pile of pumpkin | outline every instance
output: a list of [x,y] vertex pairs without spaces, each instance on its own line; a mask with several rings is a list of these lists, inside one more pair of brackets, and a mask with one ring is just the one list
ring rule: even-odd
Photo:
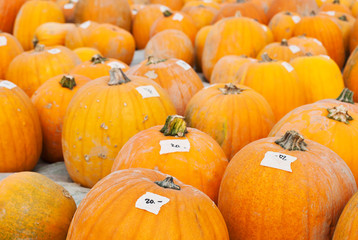
[[[358,196],[357,192],[358,170],[358,108],[354,102],[358,99],[358,58],[358,0],[249,0],[245,1],[193,0],[0,0],[0,77],[0,127],[0,172],[18,172],[0,181],[0,239],[333,239],[358,239]],[[69,175],[74,182],[91,189],[78,208],[68,191],[45,176],[31,171],[40,159],[52,163],[64,161]],[[145,60],[136,65],[131,64],[136,49],[144,49]],[[204,88],[200,72],[210,85]]]

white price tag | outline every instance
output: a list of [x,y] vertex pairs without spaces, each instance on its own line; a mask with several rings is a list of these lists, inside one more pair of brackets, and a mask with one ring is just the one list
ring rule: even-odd
[[57,54],[61,52],[61,50],[56,48],[48,50],[49,53],[53,54]]
[[79,1],[77,0],[72,0],[73,3],[77,3]]
[[260,165],[264,166],[278,169],[290,172],[292,172],[291,165],[291,163],[297,160],[297,157],[295,157],[281,153],[269,151],[265,153],[265,156]]
[[262,24],[261,25],[262,29],[266,32],[268,31],[268,27]]
[[329,56],[325,55],[318,55],[320,56],[327,59],[331,59]]
[[141,86],[136,88],[137,91],[141,94],[143,98],[157,97],[161,96],[159,94],[153,86],[149,85],[145,86]]
[[0,46],[6,46],[7,44],[7,38],[3,36],[1,36],[0,39]]
[[290,64],[286,62],[282,62],[282,64],[286,69],[288,72],[292,72],[294,69]]
[[141,209],[145,210],[152,213],[156,215],[158,214],[162,206],[166,204],[170,201],[170,199],[150,192],[147,192],[139,198],[138,199],[136,202],[135,207]]
[[74,7],[74,3],[68,3],[64,5],[64,9],[73,9]]
[[335,16],[335,11],[329,11],[325,12],[327,15],[331,16]]
[[192,67],[184,61],[183,60],[179,60],[175,63],[180,66],[185,70],[188,70]]
[[292,19],[296,25],[298,22],[300,22],[301,18],[298,16],[292,16]]
[[121,68],[121,69],[125,68],[125,65],[121,64],[123,63],[117,62],[111,62],[106,65],[110,66],[112,68]]
[[80,23],[80,28],[85,29],[86,29],[91,25],[91,21],[87,21],[85,22],[81,24]]
[[144,75],[151,79],[155,79],[159,76],[155,73],[155,70],[151,70],[151,71],[146,72]]
[[183,140],[177,140],[171,139],[173,140],[161,140],[160,143],[161,148],[159,154],[160,152],[160,155],[169,153],[180,152],[189,152],[190,150],[190,143],[187,139]]
[[18,86],[13,83],[9,81],[5,80],[0,82],[0,87],[4,87],[8,89],[12,89]]
[[169,11],[170,9],[167,7],[163,5],[162,5],[159,7],[161,12]]
[[294,45],[290,45],[289,48],[293,54],[297,53],[298,52],[302,50],[298,47],[299,46]]
[[312,40],[321,46],[323,46],[322,42],[315,38]]
[[172,19],[178,21],[182,21],[184,17],[182,14],[176,13],[175,13]]

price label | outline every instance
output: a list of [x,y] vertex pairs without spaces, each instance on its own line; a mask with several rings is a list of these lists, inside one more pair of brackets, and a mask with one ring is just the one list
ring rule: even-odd
[[290,47],[289,45],[289,48],[294,55],[296,53],[302,50],[299,48],[299,47],[295,45],[291,45]]
[[327,59],[329,59],[331,58],[327,55],[318,55],[320,56]]
[[290,64],[286,62],[282,62],[282,64],[286,69],[288,72],[292,72],[294,69]]
[[169,11],[170,9],[167,7],[163,5],[162,5],[159,7],[161,12]]
[[180,66],[185,70],[188,70],[192,67],[184,61],[183,60],[179,60],[175,63]]
[[261,25],[262,29],[266,32],[268,31],[268,27],[262,24]]
[[170,201],[170,199],[150,192],[147,192],[139,198],[138,199],[136,202],[135,207],[140,209],[145,210],[152,213],[156,215],[158,214],[162,206],[166,204]]
[[322,42],[315,38],[312,40],[321,46],[323,46],[323,44],[321,43]]
[[112,68],[121,68],[121,69],[125,68],[125,65],[121,64],[123,63],[117,62],[111,62],[106,65],[110,66]]
[[18,86],[13,83],[9,81],[5,80],[0,82],[0,87],[4,87],[8,89],[12,89]]
[[172,19],[178,21],[182,21],[184,17],[182,14],[176,13],[175,13]]
[[190,143],[187,139],[183,140],[177,140],[173,139],[171,140],[161,140],[160,143],[161,148],[159,154],[160,152],[160,155],[169,153],[180,152],[189,152],[190,150]]
[[64,9],[73,9],[74,7],[74,3],[68,3],[64,5]]
[[57,54],[61,52],[61,50],[56,48],[48,50],[49,53],[53,54]]
[[329,11],[325,12],[327,15],[331,16],[335,16],[335,11]]
[[291,163],[297,160],[297,157],[295,157],[281,153],[269,151],[265,153],[265,156],[260,165],[277,169],[283,170],[288,172],[292,172],[291,165]]
[[153,86],[149,85],[145,86],[141,86],[136,88],[137,91],[141,94],[143,98],[157,97],[161,96],[159,94]]
[[155,70],[151,70],[151,71],[146,72],[144,75],[151,79],[155,79],[159,76],[155,73]]
[[79,28],[86,29],[91,25],[91,21],[87,21],[83,23],[79,26],[81,27]]
[[7,44],[7,38],[3,36],[1,36],[0,39],[0,46],[6,46]]
[[296,25],[298,22],[300,22],[301,18],[298,16],[292,16],[292,19]]

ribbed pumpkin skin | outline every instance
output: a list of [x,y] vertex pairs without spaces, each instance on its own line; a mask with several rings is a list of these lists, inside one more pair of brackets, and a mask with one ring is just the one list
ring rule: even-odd
[[[263,47],[269,43],[268,38],[268,33],[263,29],[262,25],[255,21],[255,20],[244,17],[233,17],[224,19],[215,24],[208,35],[206,40],[202,58],[202,64],[203,72],[206,78],[210,79],[212,70],[217,61],[222,57],[226,55],[245,55],[251,57],[256,57],[258,53]],[[265,29],[269,30],[267,27]]]
[[310,12],[314,10],[314,11],[318,10],[318,7],[315,1],[316,0],[273,0],[270,4],[270,5],[267,12],[267,17],[270,19],[276,14],[282,11],[289,11],[296,12],[300,15],[306,15],[310,13]]
[[0,87],[0,124],[2,127],[2,132],[0,136],[0,148],[2,149],[0,152],[0,172],[7,172],[28,171],[34,168],[40,156],[42,148],[42,138],[40,122],[37,112],[27,95],[18,87],[11,89]]
[[131,27],[131,23],[132,17],[130,7],[127,0],[79,0],[76,5],[75,12],[75,23],[81,23],[89,20],[94,21],[100,23],[107,23],[115,25],[127,30],[130,31]]
[[79,88],[91,80],[86,77],[78,75],[72,75],[75,79],[76,85],[72,90],[61,86],[60,81],[64,75],[59,75],[48,80],[38,88],[36,92],[32,96],[32,101],[36,108],[39,115],[43,136],[43,144],[42,159],[48,162],[56,162],[63,161],[62,147],[61,142],[61,137],[63,121],[67,108],[72,98]]
[[194,49],[192,43],[187,35],[182,32],[178,30],[173,29],[169,29],[161,32],[152,37],[147,44],[145,50],[145,58],[152,56],[163,59],[171,58],[175,58],[180,59],[186,62],[191,65],[195,64],[194,63]]
[[205,26],[211,25],[212,21],[214,17],[217,13],[219,9],[205,5],[205,1],[204,4],[199,5],[195,6],[185,6],[181,11],[185,13],[192,18],[193,21],[197,29],[198,30]]
[[278,42],[282,40],[283,39],[288,39],[293,36],[293,32],[296,25],[301,19],[301,18],[297,13],[291,12],[285,11],[287,12],[280,12],[273,16],[269,23],[269,27],[273,33],[274,37],[274,40]]
[[45,240],[49,239],[58,240],[65,240],[72,218],[76,210],[76,205],[74,200],[68,192],[61,186],[54,182],[50,179],[38,173],[32,172],[23,172],[13,174],[4,179],[0,183],[1,192],[0,197],[0,204],[2,211],[0,218],[0,239],[30,239]]
[[[151,80],[136,76],[129,76],[134,81],[124,84],[112,86],[108,86],[109,77],[103,77],[92,81],[80,89],[69,105],[64,121],[62,137],[63,152],[66,166],[72,180],[86,187],[91,187],[102,178],[109,174],[114,160],[117,154],[124,144],[134,135],[140,131],[156,125],[162,124],[168,115],[175,114],[175,109],[168,96],[161,87]],[[152,85],[160,95],[160,97],[152,97],[143,99],[139,92],[135,89],[138,87]]]
[[335,61],[340,68],[342,68],[344,64],[345,60],[345,50],[343,36],[342,32],[339,27],[330,17],[321,15],[316,15],[314,16],[309,16],[303,17],[301,21],[296,25],[294,32],[294,36],[306,35],[308,37],[313,37],[318,39],[323,44],[327,51],[329,56]]
[[[42,83],[51,78],[60,74],[68,73],[73,67],[80,63],[80,60],[77,55],[67,48],[62,46],[55,47],[50,47],[40,51],[34,50],[22,53],[15,58],[10,64],[5,78],[14,83],[24,90],[30,97]],[[55,50],[55,54],[49,53]]]
[[74,0],[57,0],[56,2],[57,4],[61,9],[64,15],[65,19],[67,23],[74,23],[74,12],[76,5],[78,1]]
[[148,77],[157,83],[166,90],[171,100],[176,108],[176,112],[180,115],[184,115],[187,104],[192,97],[200,90],[205,87],[204,86],[200,78],[194,70],[189,66],[187,70],[183,67],[178,64],[181,64],[178,59],[171,58],[167,60],[156,63],[148,64],[148,60],[143,61],[140,66],[133,71],[129,70],[129,74],[145,77]]
[[[116,239],[149,240],[151,239],[162,240],[180,239],[185,240],[193,239],[204,240],[229,240],[226,226],[221,214],[214,203],[204,194],[193,187],[189,185],[185,185],[174,178],[174,183],[180,186],[182,190],[164,189],[153,182],[158,181],[162,181],[167,176],[157,171],[146,169],[127,169],[112,173],[100,182],[87,194],[85,199],[81,203],[73,219],[68,233],[67,240],[82,239],[94,240],[99,239]],[[162,207],[157,215],[135,207],[136,200],[147,192],[149,192],[169,198],[169,202]]]
[[339,68],[335,62],[331,59],[326,56],[305,56],[301,57],[298,57],[292,60],[290,63],[294,68],[297,73],[300,80],[303,83],[306,94],[307,103],[312,103],[316,101],[328,98],[334,98],[338,96],[343,89],[344,85],[342,75]]
[[352,28],[350,37],[349,42],[349,48],[350,52],[353,52],[354,50],[358,45],[358,33],[357,35],[358,31],[357,32],[358,28],[358,22],[357,19],[354,23],[354,24]]
[[301,49],[297,46],[293,45],[289,45],[286,40],[285,38],[283,41],[286,41],[287,44],[277,42],[271,43],[267,45],[258,53],[257,57],[258,61],[262,59],[262,54],[267,53],[270,58],[275,60],[279,60],[288,62],[295,58],[299,56],[303,56],[304,55]]
[[[183,137],[165,136],[160,132],[161,126],[156,126],[142,131],[134,136],[126,143],[118,154],[115,160],[112,168],[112,172],[119,170],[130,168],[147,168],[160,171],[175,177],[184,183],[192,186],[203,192],[214,201],[217,202],[219,188],[223,174],[228,163],[225,154],[217,142],[208,135],[194,128],[188,128],[188,133]],[[183,140],[186,139],[190,142],[190,152],[180,152],[165,154],[160,154],[161,147],[159,143],[163,140]]]
[[275,117],[268,102],[259,94],[250,88],[242,85],[235,85],[244,91],[239,94],[231,94],[225,95],[218,88],[224,88],[226,84],[215,84],[198,92],[188,103],[185,116],[189,126],[200,130],[208,134],[216,140],[223,149],[228,159],[230,159],[243,147],[250,142],[266,136],[274,125],[275,121]]
[[263,96],[269,103],[273,111],[277,121],[283,117],[287,113],[293,109],[307,103],[304,88],[303,82],[291,66],[292,69],[288,69],[284,64],[288,64],[281,61],[274,61],[270,62],[259,62],[250,64],[241,74],[239,70],[239,77],[240,81],[238,83],[249,87],[253,89]]
[[4,33],[0,33],[0,41],[6,41],[5,45],[0,46],[0,79],[5,79],[5,76],[10,63],[15,57],[23,52],[23,49],[21,45],[16,38],[11,35],[12,34]]
[[357,228],[358,224],[358,207],[357,209],[358,203],[358,194],[356,193],[349,201],[345,207],[340,217],[334,232],[333,240],[351,240],[358,239],[358,232]]
[[212,25],[208,25],[200,29],[197,34],[195,40],[194,48],[195,52],[195,62],[196,70],[201,72],[202,70],[202,57],[206,39],[209,33],[212,28]]
[[73,50],[73,52],[77,54],[81,61],[84,62],[89,61],[93,56],[97,54],[101,55],[101,54],[97,49],[88,47],[81,47]]
[[342,105],[342,103],[335,103],[318,101],[318,102],[311,104],[302,106],[295,109],[282,118],[273,128],[269,135],[270,136],[282,136],[287,130],[294,129],[299,132],[307,138],[323,145],[329,148],[339,155],[347,164],[350,168],[357,182],[358,180],[358,151],[356,144],[358,141],[358,112],[348,110],[348,114],[352,116],[353,120],[349,121],[349,124],[334,120],[327,117],[328,113],[327,109]]
[[343,77],[345,85],[348,88],[355,93],[357,94],[353,95],[355,103],[356,102],[358,102],[358,76],[358,64],[357,66],[358,60],[358,48],[356,48],[351,54],[345,66],[343,73]]
[[[308,144],[307,151],[288,151],[273,142],[278,138],[271,137],[256,141],[243,148],[230,162],[225,172],[220,188],[218,206],[224,217],[227,224],[231,240],[244,239],[265,239],[269,240],[290,239],[295,240],[299,239],[322,240],[331,239],[338,218],[345,205],[357,189],[352,173],[342,159],[330,149],[310,140],[304,140]],[[281,170],[260,165],[267,151],[278,152],[297,157],[296,161],[291,163],[292,173]]]
[[0,30],[4,32],[12,33],[13,29],[13,27],[16,16],[22,5],[24,3],[29,0],[11,0],[13,1],[5,0],[1,0],[0,3],[0,17],[1,15],[0,24]]
[[38,27],[36,29],[34,36],[38,42],[38,44],[42,44],[46,46],[50,46],[65,45],[65,40],[67,32],[72,28],[75,28],[75,25],[70,23],[64,24],[62,23],[48,22],[43,24],[42,24]]
[[295,45],[301,48],[302,52],[305,54],[309,53],[313,55],[326,55],[328,54],[327,51],[321,42],[315,38],[312,38],[303,36],[299,36],[297,37],[293,37],[289,39],[288,38],[288,43],[291,44]]
[[63,14],[60,8],[54,2],[48,1],[35,0],[26,2],[21,8],[16,18],[14,28],[14,35],[19,41],[25,50],[29,50],[33,48],[33,43],[32,41],[37,27],[44,23],[49,22],[53,22],[64,23],[65,21]]

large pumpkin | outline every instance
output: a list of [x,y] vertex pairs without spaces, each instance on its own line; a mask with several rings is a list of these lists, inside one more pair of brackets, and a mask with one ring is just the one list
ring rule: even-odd
[[67,73],[75,66],[80,63],[80,60],[76,54],[67,48],[62,46],[52,47],[46,48],[42,45],[38,44],[34,50],[23,53],[14,58],[9,67],[5,78],[21,87],[30,97],[40,85],[50,78],[62,74]]
[[231,83],[229,84],[215,84],[198,92],[188,103],[185,116],[189,126],[200,130],[208,134],[216,140],[223,149],[229,160],[243,147],[250,142],[264,137],[268,134],[275,122],[275,117],[269,104],[265,98],[250,88],[242,85],[235,85]]
[[4,79],[10,63],[15,57],[23,52],[23,49],[21,45],[16,38],[11,35],[12,34],[4,33],[0,33],[0,79]]
[[41,153],[42,145],[42,138],[40,122],[36,109],[31,102],[27,95],[18,87],[14,84],[8,81],[0,81],[0,126],[2,126],[2,132],[0,136],[0,146],[2,150],[0,152],[0,172],[5,172],[28,171],[33,169],[38,161]]
[[50,239],[55,240],[65,240],[72,218],[76,210],[76,205],[74,200],[67,190],[50,179],[38,173],[32,172],[22,172],[13,174],[0,181],[0,204],[1,208],[0,221],[0,239],[29,239],[46,240]]
[[338,155],[328,148],[310,140],[304,140],[302,136],[294,131],[288,131],[284,136],[265,138],[251,143],[238,152],[230,162],[225,172],[220,188],[218,206],[224,217],[227,224],[231,240],[246,239],[285,239],[289,240],[304,239],[326,240],[331,238],[340,214],[351,196],[356,192],[357,188],[354,178],[349,168]]
[[91,187],[99,180],[109,174],[114,160],[119,151],[128,139],[140,131],[145,129],[162,123],[166,119],[167,115],[175,113],[175,109],[168,96],[160,86],[154,82],[146,78],[131,75],[130,79],[118,68],[111,69],[111,76],[99,78],[88,83],[79,90],[69,105],[64,121],[62,136],[62,141],[63,151],[66,167],[72,179],[76,182],[87,187]]
[[61,137],[63,121],[67,107],[76,91],[85,84],[91,80],[86,77],[78,75],[58,75],[48,80],[38,88],[36,92],[32,96],[32,100],[39,114],[43,137],[43,144],[42,159],[48,162],[56,162],[63,161],[62,147],[61,142]]
[[185,120],[180,116],[168,116],[164,126],[156,126],[142,131],[135,135],[126,143],[118,154],[115,160],[111,172],[129,168],[147,168],[157,170],[171,175],[177,178],[184,183],[192,186],[202,191],[210,197],[213,201],[217,202],[218,193],[221,180],[228,162],[226,158],[225,154],[217,142],[208,135],[194,128],[187,128]]
[[1,15],[0,22],[0,30],[4,32],[12,33],[13,27],[15,20],[17,14],[21,7],[27,0],[11,0],[13,1],[5,0],[1,0],[0,3],[0,17]]
[[177,180],[158,171],[137,168],[139,169],[130,169],[113,172],[93,187],[79,206],[72,221],[68,234],[67,240],[85,239],[90,240],[104,239],[159,240],[172,240],[176,239],[189,240],[193,239],[202,240],[228,240],[229,238],[226,226],[221,214],[217,207],[207,196],[190,185],[186,185]]

